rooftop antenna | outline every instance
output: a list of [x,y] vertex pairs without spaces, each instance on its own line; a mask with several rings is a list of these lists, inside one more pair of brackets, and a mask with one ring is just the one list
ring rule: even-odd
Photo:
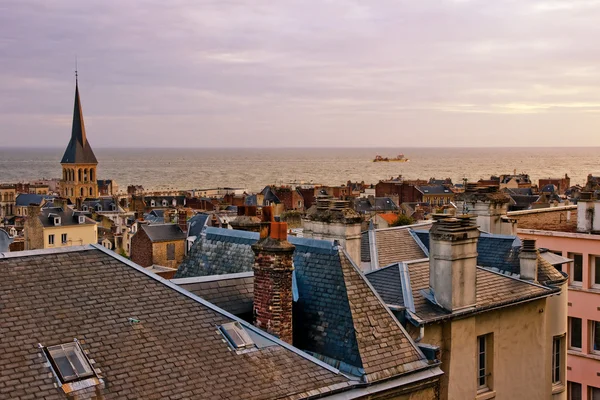
[[78,80],[78,67],[77,56],[76,54],[75,65],[75,70],[76,84]]

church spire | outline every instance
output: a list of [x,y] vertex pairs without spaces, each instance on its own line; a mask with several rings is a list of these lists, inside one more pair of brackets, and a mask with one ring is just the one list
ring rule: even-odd
[[76,85],[72,127],[71,138],[63,157],[61,163],[97,164],[96,158],[87,140],[85,129],[83,116],[78,86],[78,74],[76,69]]

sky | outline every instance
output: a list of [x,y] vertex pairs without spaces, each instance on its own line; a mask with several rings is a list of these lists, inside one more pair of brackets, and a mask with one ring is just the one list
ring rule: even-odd
[[79,72],[79,85],[88,138],[93,147],[313,147],[600,146],[600,0],[407,0],[85,0],[1,0],[0,5],[0,147],[65,147],[69,139],[72,119],[76,59]]

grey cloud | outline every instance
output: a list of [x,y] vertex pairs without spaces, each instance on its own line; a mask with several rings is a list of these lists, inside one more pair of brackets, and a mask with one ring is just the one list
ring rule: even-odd
[[[0,134],[1,144],[60,146],[67,140],[72,103],[75,54],[79,61],[81,93],[90,139],[95,146],[178,146],[274,146],[322,145],[375,146],[385,144],[400,146],[485,145],[496,143],[498,135],[524,143],[556,145],[600,144],[597,134],[600,111],[599,53],[594,49],[600,5],[596,0],[550,1],[417,1],[377,0],[369,2],[344,0],[162,1],[83,1],[4,0],[0,5]],[[568,138],[561,133],[567,125],[573,132]]]

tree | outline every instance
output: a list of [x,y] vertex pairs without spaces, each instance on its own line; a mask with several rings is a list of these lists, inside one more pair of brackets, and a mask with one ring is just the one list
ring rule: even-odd
[[393,227],[402,226],[414,224],[416,222],[412,218],[402,214],[400,214],[396,220],[389,226]]

